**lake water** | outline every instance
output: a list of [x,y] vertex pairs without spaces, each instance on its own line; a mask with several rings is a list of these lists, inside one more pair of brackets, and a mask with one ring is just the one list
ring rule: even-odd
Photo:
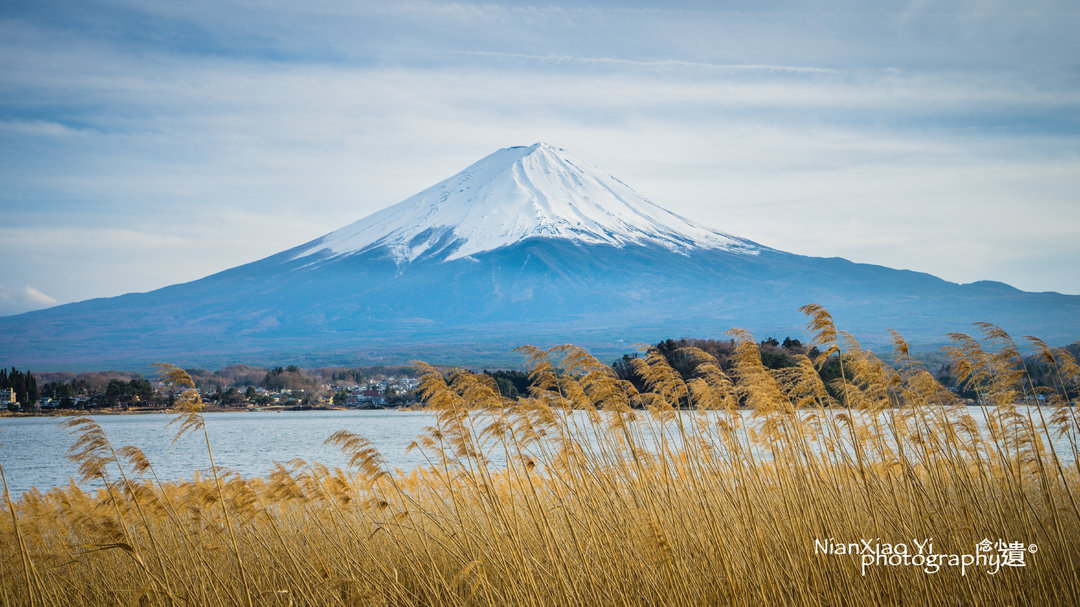
[[[409,470],[425,464],[424,455],[418,450],[407,451],[408,445],[436,421],[433,413],[391,410],[339,411],[225,412],[205,414],[205,422],[217,466],[237,471],[245,477],[264,476],[272,470],[275,462],[285,463],[295,458],[345,468],[348,461],[337,447],[324,444],[327,438],[339,430],[349,430],[367,438],[381,453],[390,469]],[[70,478],[78,478],[77,466],[66,458],[74,437],[59,425],[68,418],[54,417],[0,418],[0,460],[13,498],[34,486],[42,490],[67,484]],[[115,448],[133,444],[142,449],[162,480],[190,479],[196,472],[208,472],[210,466],[202,433],[188,434],[170,447],[179,426],[166,426],[173,416],[167,414],[93,415]],[[1072,461],[1072,449],[1065,439],[1054,439],[1054,449],[1063,460]],[[968,408],[985,433],[985,424],[979,408]],[[494,465],[501,465],[506,461],[497,451],[489,454]],[[749,421],[753,413],[743,410],[744,421]]]
[[[339,430],[349,430],[367,438],[378,447],[391,467],[414,468],[424,463],[423,456],[416,450],[406,454],[407,446],[428,426],[434,424],[434,415],[424,412],[388,410],[368,411],[306,411],[205,413],[205,422],[217,466],[235,470],[245,476],[263,476],[271,470],[274,463],[298,458],[344,468],[348,460],[337,447],[323,444],[328,437]],[[70,477],[78,478],[77,466],[65,457],[74,439],[67,429],[59,426],[67,417],[24,417],[19,418],[0,418],[0,459],[13,497],[35,486],[42,490],[67,484]],[[196,471],[208,471],[210,466],[202,433],[186,435],[169,448],[179,425],[165,426],[174,416],[165,414],[93,415],[115,448],[132,445],[142,448],[162,480],[190,479]]]

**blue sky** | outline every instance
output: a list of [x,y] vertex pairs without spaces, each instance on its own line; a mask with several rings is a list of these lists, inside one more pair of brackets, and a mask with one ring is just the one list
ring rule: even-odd
[[1001,280],[1027,290],[1080,293],[1080,38],[1080,9],[1075,2],[906,2],[568,3],[308,2],[280,6],[254,1],[5,1],[0,12],[0,315],[190,280],[300,244],[417,192],[498,148],[547,140],[612,173],[655,202],[703,224],[780,249],[929,272],[954,281]]

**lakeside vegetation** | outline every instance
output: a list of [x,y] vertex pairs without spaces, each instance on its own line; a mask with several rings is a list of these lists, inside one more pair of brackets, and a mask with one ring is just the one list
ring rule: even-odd
[[[415,365],[303,368],[292,365],[267,368],[235,363],[215,371],[186,367],[209,410],[224,411],[240,408],[307,409],[336,408],[349,406],[410,407],[418,403],[415,378],[421,374]],[[16,400],[7,404],[7,412],[23,414],[64,414],[168,410],[174,406],[175,394],[157,378],[147,378],[135,372],[48,372],[35,374],[14,369],[0,369],[0,398],[5,387],[13,387]],[[815,368],[832,397],[840,398],[830,385],[841,376],[841,361],[836,352],[822,358],[822,350],[790,337],[779,340],[769,337],[757,343],[763,366],[773,370],[796,367],[800,355],[819,361]],[[652,346],[686,382],[694,376],[695,362],[684,353],[697,348],[712,356],[723,372],[732,373],[736,343],[734,339],[665,338]],[[926,367],[940,383],[971,403],[978,397],[971,386],[957,380],[944,353],[922,352],[910,355]],[[528,372],[512,369],[482,370],[494,379],[501,395],[510,399],[528,395],[533,382]],[[1023,357],[1024,367],[1034,390],[1054,387],[1056,381],[1054,368],[1036,354]],[[646,383],[632,362],[643,355],[634,351],[614,361],[611,366],[619,379],[630,381],[638,391],[647,390]],[[1074,358],[1080,357],[1080,342],[1063,348]]]
[[[761,344],[746,332],[734,332],[727,364],[700,348],[680,346],[672,351],[687,367],[681,372],[659,348],[626,362],[641,387],[576,347],[521,348],[529,363],[528,395],[508,399],[492,375],[426,367],[419,390],[437,423],[415,441],[431,465],[411,472],[390,471],[364,438],[342,430],[327,439],[351,456],[348,470],[332,470],[313,462],[285,462],[265,478],[243,478],[215,467],[193,376],[165,364],[164,380],[179,389],[177,431],[205,437],[210,474],[182,483],[159,478],[137,446],[114,446],[91,418],[73,418],[68,425],[76,435],[72,453],[84,477],[106,481],[106,488],[90,493],[73,486],[6,499],[0,530],[0,602],[29,605],[708,605],[1057,604],[1080,600],[1080,510],[1077,505],[1080,366],[1069,352],[1031,339],[1055,386],[1036,387],[1013,339],[992,325],[981,325],[981,340],[954,333],[949,372],[976,396],[985,427],[895,339],[895,365],[887,365],[834,326],[825,309],[807,306],[818,358],[795,353],[792,366],[766,367]],[[856,543],[895,544],[931,541],[935,554],[974,554],[983,540],[1033,547],[991,575],[986,566],[959,567],[863,566],[858,555],[814,552],[821,543]],[[827,384],[820,368],[835,359],[840,373]],[[496,449],[508,464],[496,468],[484,454]],[[1040,396],[1046,407],[1017,407]],[[1053,440],[1067,453],[1047,449]]]

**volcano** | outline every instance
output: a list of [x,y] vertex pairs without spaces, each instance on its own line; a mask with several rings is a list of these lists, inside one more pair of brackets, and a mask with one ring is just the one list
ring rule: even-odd
[[944,344],[946,331],[966,330],[975,321],[990,321],[1017,335],[1034,334],[1054,343],[1080,339],[1080,296],[1023,292],[1000,282],[951,283],[928,274],[828,258],[795,255],[705,227],[650,202],[621,181],[550,143],[501,149],[427,190],[314,240],[260,260],[193,281],[148,292],[94,299],[0,319],[0,364],[34,369],[139,368],[158,359],[186,365],[217,366],[236,362],[309,365],[402,363],[417,358],[444,364],[497,366],[521,363],[510,350],[517,345],[574,342],[611,357],[667,337],[718,337],[735,326],[749,329],[759,336],[802,336],[804,321],[797,307],[812,302],[828,306],[840,326],[871,346],[888,343],[893,328],[918,347]]

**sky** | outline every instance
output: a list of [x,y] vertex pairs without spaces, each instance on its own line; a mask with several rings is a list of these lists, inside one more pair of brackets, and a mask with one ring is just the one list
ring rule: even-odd
[[1080,294],[1080,30],[1080,5],[1073,1],[1027,1],[623,2],[485,3],[308,1],[277,4],[251,0],[82,0],[75,2],[4,0],[0,10],[0,316],[68,302],[149,290],[195,279],[296,246],[419,192],[499,148],[548,141],[620,178],[650,200],[699,223],[782,250],[928,272],[951,281],[1001,280],[1022,289]]

